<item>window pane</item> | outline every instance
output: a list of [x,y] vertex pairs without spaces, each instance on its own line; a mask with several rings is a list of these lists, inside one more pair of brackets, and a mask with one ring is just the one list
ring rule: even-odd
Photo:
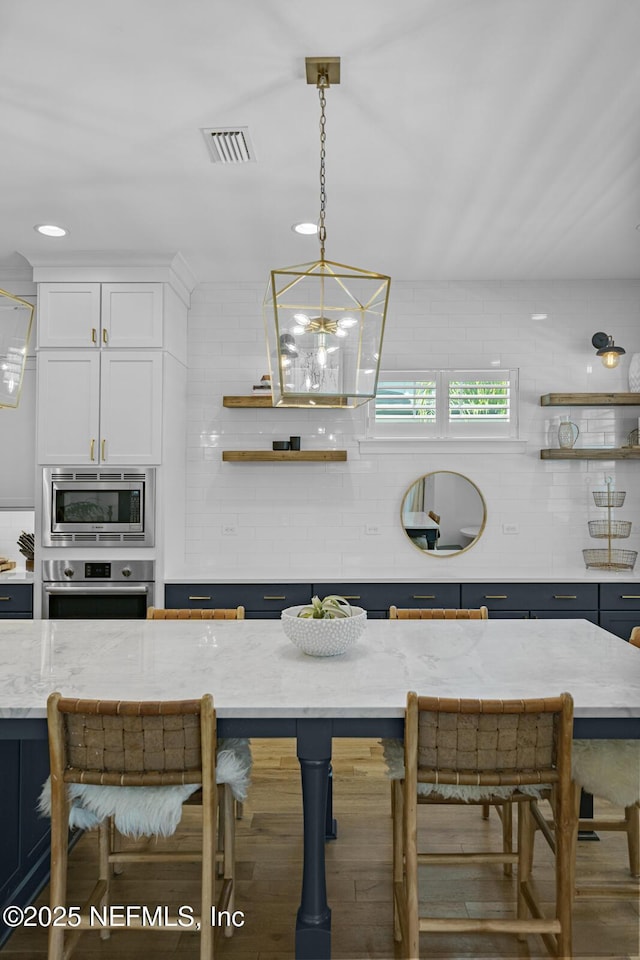
[[510,421],[510,380],[499,380],[495,379],[481,380],[473,380],[450,380],[449,385],[448,396],[449,422],[472,421]]
[[434,422],[436,415],[436,380],[415,381],[417,380],[397,381],[379,381],[375,404],[375,420],[384,422],[412,420],[418,422]]

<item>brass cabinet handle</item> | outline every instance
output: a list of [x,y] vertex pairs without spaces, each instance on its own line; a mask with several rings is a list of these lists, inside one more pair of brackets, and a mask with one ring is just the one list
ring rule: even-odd
[[640,599],[640,595],[621,595],[620,599]]
[[211,596],[189,596],[188,599],[192,601],[209,601],[212,599]]
[[101,460],[104,461],[106,460],[106,439],[103,438],[101,442]]
[[486,595],[485,594],[484,599],[508,599],[508,595]]
[[95,440],[96,439],[92,438],[90,444],[90,460],[93,462],[95,459],[94,452],[95,454]]
[[412,599],[436,599],[436,595],[414,595],[413,594]]
[[350,600],[361,599],[361,595],[340,595],[344,598],[342,599]]
[[108,343],[108,334],[106,328],[102,328],[102,335],[103,343],[106,344]]
[[265,600],[286,600],[286,596],[263,596],[264,601]]
[[577,599],[577,595],[554,595],[554,599],[560,600],[564,599],[566,600],[573,599]]
[[13,598],[12,597],[8,596],[0,596],[0,601],[9,601]]
[[92,327],[91,334],[91,339],[92,343],[97,344],[97,331],[95,327]]

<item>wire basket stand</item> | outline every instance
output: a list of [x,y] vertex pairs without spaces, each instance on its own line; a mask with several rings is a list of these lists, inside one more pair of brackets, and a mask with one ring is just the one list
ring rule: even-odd
[[637,556],[637,551],[613,548],[612,541],[629,537],[632,525],[630,521],[613,521],[611,510],[623,506],[626,494],[622,491],[613,491],[611,478],[607,478],[606,483],[607,491],[593,491],[593,496],[596,506],[607,508],[607,520],[600,520],[588,521],[589,535],[596,539],[607,539],[607,548],[591,548],[583,550],[584,561],[587,569],[621,570],[633,570]]

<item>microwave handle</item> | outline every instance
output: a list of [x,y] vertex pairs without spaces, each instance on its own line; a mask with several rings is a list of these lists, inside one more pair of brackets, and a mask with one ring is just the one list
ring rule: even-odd
[[44,584],[44,590],[48,595],[73,593],[77,595],[106,595],[116,592],[130,594],[149,594],[149,584],[121,585],[117,583],[112,583],[108,585],[94,585],[90,584],[84,585],[72,584]]

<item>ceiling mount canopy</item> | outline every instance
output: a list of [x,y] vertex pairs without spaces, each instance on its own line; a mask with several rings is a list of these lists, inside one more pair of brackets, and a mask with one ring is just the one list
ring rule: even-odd
[[34,306],[29,302],[0,289],[0,407],[16,408],[19,403],[34,310]]
[[325,260],[326,228],[326,89],[340,82],[340,58],[306,58],[306,79],[318,88],[320,103],[320,208],[318,224],[320,260],[272,270],[264,304],[264,312],[274,406],[309,407],[356,407],[375,397],[391,277],[368,270]]

